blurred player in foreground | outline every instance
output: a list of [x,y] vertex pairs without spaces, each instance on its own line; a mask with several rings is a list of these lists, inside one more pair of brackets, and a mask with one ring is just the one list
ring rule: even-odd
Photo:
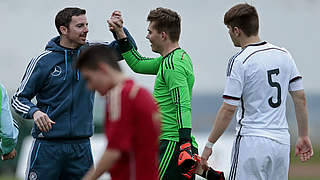
[[1,106],[0,113],[0,147],[1,159],[3,160],[7,160],[12,159],[16,156],[16,152],[15,147],[17,143],[19,131],[19,128],[17,122],[13,119],[10,108],[9,102],[9,98],[7,92],[5,88],[1,83],[0,86],[0,108]]
[[229,62],[227,72],[227,81],[223,96],[224,102],[219,110],[212,130],[209,136],[208,141],[202,155],[201,164],[206,167],[208,159],[212,152],[212,147],[226,129],[238,106],[238,112],[236,117],[237,123],[237,137],[234,143],[232,154],[232,164],[229,176],[229,180],[237,179],[238,180],[253,180],[257,179],[266,180],[283,180],[288,179],[290,144],[290,136],[286,119],[286,100],[288,91],[293,99],[298,126],[299,136],[296,145],[296,155],[299,155],[302,162],[307,161],[313,154],[312,146],[308,134],[308,123],[305,94],[303,88],[301,76],[292,57],[286,49],[277,47],[265,41],[261,41],[258,35],[259,25],[258,15],[255,7],[245,4],[238,4],[230,9],[224,16],[224,23],[228,27],[230,36],[233,42],[236,47],[242,47],[241,51],[232,57]]
[[112,180],[126,180],[130,179],[149,180],[154,180],[158,179],[157,169],[159,144],[158,141],[160,130],[161,117],[156,104],[151,94],[145,89],[138,85],[132,80],[125,76],[122,72],[117,61],[117,57],[113,50],[103,45],[97,45],[89,48],[82,53],[76,66],[81,70],[90,90],[96,90],[102,95],[107,95],[106,117],[105,126],[105,131],[108,141],[107,148],[97,165],[96,169],[92,168],[83,179],[88,180],[96,179],[106,171],[110,172]]

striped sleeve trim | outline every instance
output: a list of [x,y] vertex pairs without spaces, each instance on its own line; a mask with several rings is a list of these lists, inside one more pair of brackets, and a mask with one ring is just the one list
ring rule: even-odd
[[170,61],[169,61],[171,64],[172,70],[176,69],[174,67],[173,61],[174,53],[175,52],[173,52],[170,58]]
[[240,98],[231,96],[225,95],[221,96],[225,99],[238,100],[242,99]]
[[183,52],[181,58],[182,61],[184,57],[184,56],[186,53],[187,52]]
[[19,131],[19,126],[16,120],[14,118],[13,120],[13,124]]
[[294,78],[289,81],[289,83],[291,83],[297,81],[298,79],[302,79],[302,77],[300,76],[298,76]]
[[174,69],[173,56],[174,56],[173,53],[169,54],[164,60],[165,68],[168,69],[174,70],[175,68]]
[[14,109],[22,113],[26,114],[29,112],[30,108],[30,106],[24,104],[18,100],[18,97],[20,93],[24,90],[27,83],[28,83],[31,76],[37,64],[41,58],[51,53],[53,51],[48,51],[46,50],[38,56],[32,59],[28,66],[25,74],[22,81],[21,80],[21,84],[18,89],[18,90],[14,95],[12,101],[12,105]]
[[227,71],[227,76],[230,76],[232,71],[233,65],[236,58],[237,57],[247,48],[242,49],[240,52],[239,52],[230,58],[229,61]]
[[146,60],[151,60],[155,59],[153,58],[144,57],[139,54],[135,48],[133,48],[132,47],[131,52],[135,57],[136,59],[141,61]]
[[178,86],[177,88],[174,88],[173,90],[174,100],[176,104],[177,108],[177,118],[178,126],[179,130],[181,128],[183,128],[182,114],[181,109],[180,93]]

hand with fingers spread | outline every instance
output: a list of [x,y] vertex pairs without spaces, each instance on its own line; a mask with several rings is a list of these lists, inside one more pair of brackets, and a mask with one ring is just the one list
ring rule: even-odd
[[40,110],[36,111],[33,115],[33,118],[35,123],[39,129],[43,132],[49,132],[52,128],[52,124],[55,124],[55,122],[50,119],[47,114],[42,112]]
[[306,137],[299,137],[296,144],[296,150],[295,155],[297,156],[298,154],[301,162],[305,162],[310,159],[313,155],[313,150],[311,142],[308,136],[304,136]]
[[16,151],[14,148],[10,153],[2,155],[1,158],[4,162],[4,160],[9,160],[14,158],[16,155]]

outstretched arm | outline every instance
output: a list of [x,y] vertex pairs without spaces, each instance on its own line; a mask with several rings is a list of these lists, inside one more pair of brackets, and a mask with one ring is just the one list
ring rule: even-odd
[[102,174],[110,170],[114,164],[121,156],[121,152],[118,150],[111,149],[107,149],[104,153],[99,161],[97,166],[95,170],[93,166],[88,173],[84,176],[82,180],[95,180],[99,178]]
[[119,49],[130,68],[135,72],[145,74],[149,74],[156,75],[162,61],[162,57],[161,56],[157,58],[151,58],[143,57],[134,47],[129,37],[124,30],[123,26],[123,22],[120,11],[115,11],[109,20],[108,19],[109,28],[116,36],[117,42],[119,45]]
[[[211,144],[210,143],[214,144],[220,137],[226,129],[230,123],[233,117],[236,110],[237,106],[235,106],[228,104],[224,102],[219,110],[215,121],[212,129],[208,138],[208,143]],[[211,145],[206,145],[206,146],[202,153],[201,158],[201,164],[205,170],[208,167],[207,162],[208,158],[211,156],[212,152],[212,145],[210,146]]]
[[296,91],[290,91],[290,93],[292,97],[294,103],[296,116],[298,126],[298,130],[299,136],[296,145],[296,150],[295,154],[300,156],[300,162],[304,162],[308,160],[313,156],[313,152],[312,145],[310,139],[308,135],[308,117],[306,105],[306,101],[305,94],[304,90],[300,90]]
[[[120,47],[117,36],[116,36],[115,32],[112,32],[114,37],[116,40],[113,41],[109,44],[106,45],[108,46],[115,49],[117,54],[118,60],[123,60],[124,58],[121,53],[122,53]],[[135,50],[136,48],[137,50],[137,46],[134,39],[129,32],[125,27],[123,27],[123,31],[125,35],[128,39],[128,40]]]

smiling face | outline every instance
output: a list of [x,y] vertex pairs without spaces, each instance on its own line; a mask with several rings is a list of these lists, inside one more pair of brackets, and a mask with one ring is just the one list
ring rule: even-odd
[[88,24],[87,19],[85,15],[80,15],[78,16],[72,16],[72,19],[68,27],[61,26],[62,38],[65,38],[62,40],[67,43],[67,47],[72,48],[77,48],[85,44],[88,31]]
[[151,47],[153,52],[160,53],[162,48],[161,43],[162,45],[162,38],[163,40],[161,32],[158,32],[154,27],[155,22],[153,21],[152,20],[149,24],[148,29],[148,33],[146,37],[150,42],[151,43]]

